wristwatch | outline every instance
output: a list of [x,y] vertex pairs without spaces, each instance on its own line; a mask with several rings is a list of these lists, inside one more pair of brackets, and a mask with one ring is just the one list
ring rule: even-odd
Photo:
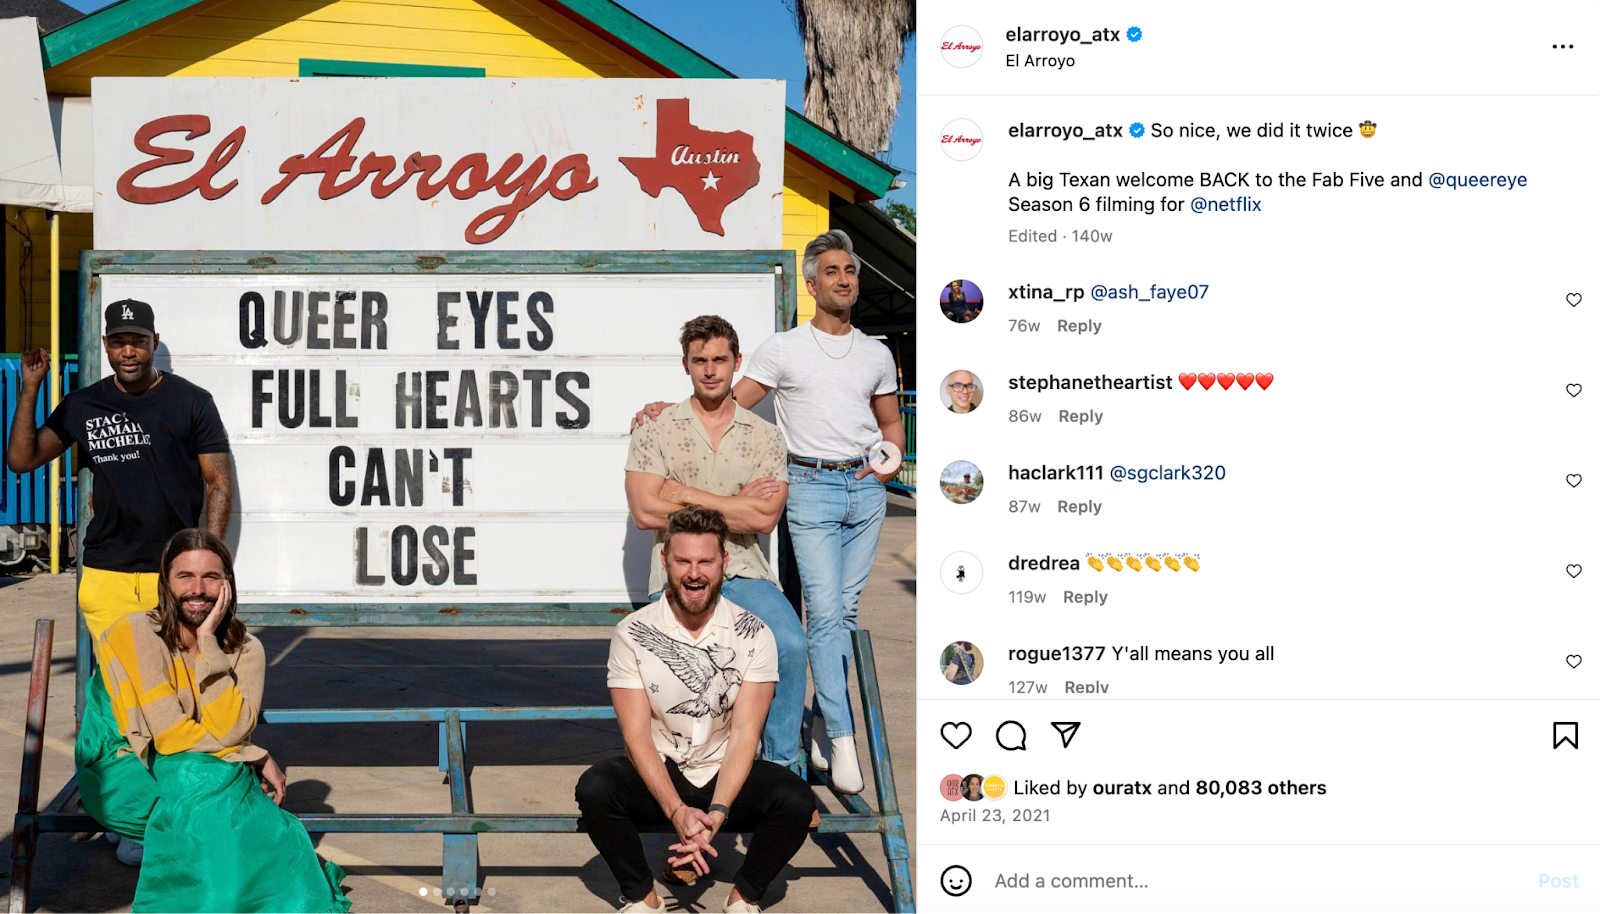
[[707,807],[707,813],[720,812],[724,815],[725,819],[731,818],[731,810],[726,806],[722,804],[713,804]]

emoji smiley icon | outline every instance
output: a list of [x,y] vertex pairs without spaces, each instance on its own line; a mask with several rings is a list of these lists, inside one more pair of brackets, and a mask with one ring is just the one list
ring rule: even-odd
[[1376,124],[1370,120],[1366,120],[1359,125],[1360,133],[1363,138],[1372,138],[1375,134]]
[[953,897],[959,897],[965,894],[970,890],[973,881],[970,872],[962,865],[952,865],[944,870],[940,878],[940,885],[947,894]]

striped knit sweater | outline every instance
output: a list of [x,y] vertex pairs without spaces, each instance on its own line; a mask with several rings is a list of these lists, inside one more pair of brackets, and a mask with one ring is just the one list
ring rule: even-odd
[[201,638],[198,655],[170,652],[158,633],[155,623],[144,612],[122,617],[102,634],[97,652],[115,716],[132,749],[148,767],[152,751],[164,755],[190,751],[210,754],[228,761],[255,763],[267,757],[266,751],[250,743],[264,689],[265,651],[259,639],[249,635],[240,651],[232,655],[224,654],[214,635]]

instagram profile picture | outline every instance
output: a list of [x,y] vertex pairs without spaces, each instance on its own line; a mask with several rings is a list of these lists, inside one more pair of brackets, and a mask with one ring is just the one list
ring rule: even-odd
[[951,159],[958,162],[971,160],[977,156],[983,144],[983,133],[976,123],[968,119],[959,118],[949,122],[945,125],[940,138],[941,150]]
[[940,656],[940,671],[946,680],[957,685],[968,685],[976,681],[981,674],[983,667],[983,659],[981,651],[969,641],[956,641],[944,648]]
[[944,285],[940,293],[940,305],[941,311],[947,319],[954,323],[962,324],[974,321],[979,317],[983,308],[983,294],[977,284],[971,280],[955,279]]
[[985,797],[983,786],[986,780],[984,776],[976,774],[965,775],[949,774],[942,778],[940,784],[940,793],[942,798],[951,802],[957,802],[962,800],[975,801]]
[[942,383],[940,393],[941,401],[948,411],[957,414],[967,414],[977,409],[983,398],[983,390],[982,383],[975,373],[965,370],[956,370],[946,375]]
[[940,48],[942,57],[950,65],[957,68],[970,67],[978,61],[982,55],[983,43],[981,37],[975,28],[964,25],[958,25],[950,28],[942,35]]
[[951,502],[958,505],[970,504],[980,496],[983,488],[983,473],[975,464],[968,461],[958,460],[948,465],[940,474],[939,481],[941,493]]
[[984,799],[985,795],[983,786],[986,779],[980,774],[968,774],[962,779],[960,787],[960,798],[969,801],[978,801]]

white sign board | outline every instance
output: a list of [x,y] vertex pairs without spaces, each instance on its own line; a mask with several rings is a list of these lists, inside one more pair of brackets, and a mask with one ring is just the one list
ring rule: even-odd
[[[578,273],[407,275],[374,272],[273,276],[101,274],[101,302],[133,298],[153,304],[161,340],[156,363],[211,391],[230,437],[239,485],[234,526],[242,599],[256,603],[637,602],[646,596],[652,538],[629,520],[623,484],[630,419],[644,402],[686,398],[691,389],[680,363],[679,328],[690,317],[717,313],[733,323],[746,353],[775,332],[777,278],[771,273]],[[111,372],[102,352],[101,377]]]
[[782,81],[734,79],[607,79],[97,78],[92,81],[94,124],[95,248],[124,250],[769,250],[781,248],[785,107]]

